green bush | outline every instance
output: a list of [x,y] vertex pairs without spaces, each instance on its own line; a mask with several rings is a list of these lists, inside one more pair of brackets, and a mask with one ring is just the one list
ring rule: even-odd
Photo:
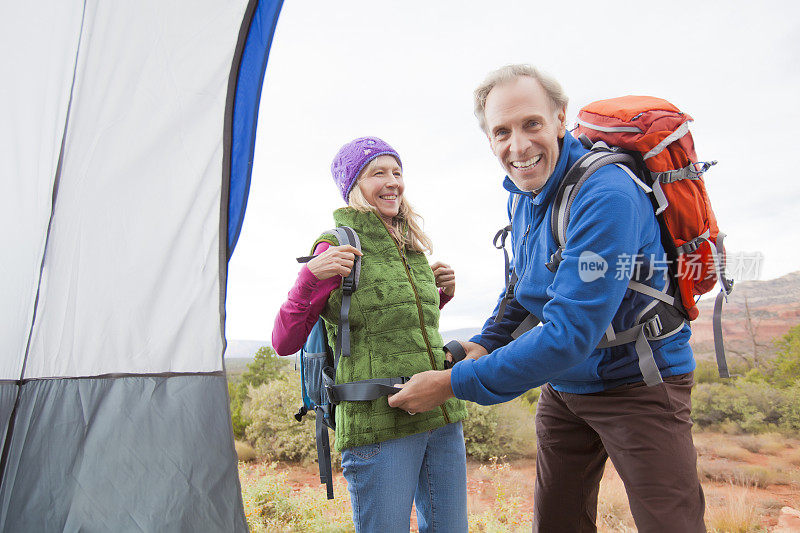
[[534,416],[527,400],[516,399],[499,405],[484,406],[467,401],[468,417],[463,423],[465,442],[467,455],[479,461],[485,461],[491,458],[535,455],[536,441],[534,423]]
[[241,439],[245,438],[245,430],[250,421],[242,412],[242,407],[248,396],[249,387],[258,386],[283,376],[288,366],[288,362],[278,357],[276,353],[271,347],[263,346],[257,350],[252,362],[247,365],[247,371],[237,380],[228,381],[228,386],[232,424],[235,437]]
[[521,395],[521,399],[525,401],[529,405],[531,412],[535,412],[536,405],[538,404],[538,400],[540,396],[541,392],[541,387],[536,387],[538,388],[531,389]]
[[800,407],[797,402],[800,398],[800,386],[789,389],[778,389],[763,381],[752,381],[740,378],[724,383],[700,383],[694,389],[692,399],[692,415],[695,422],[702,427],[719,427],[733,424],[739,431],[747,433],[757,433],[779,429],[794,432],[800,431]]
[[279,357],[275,351],[270,346],[262,346],[255,354],[252,362],[247,365],[248,370],[241,376],[241,383],[247,385],[258,386],[281,377],[289,366],[288,360]]
[[485,406],[471,402],[467,402],[468,417],[463,422],[463,430],[467,455],[481,461],[487,460],[491,457],[498,457],[503,456],[504,444],[497,431],[499,418],[496,406]]
[[792,433],[800,432],[800,324],[791,329],[786,335],[776,342],[777,356],[762,366],[748,370],[739,377],[729,380],[718,380],[713,370],[713,362],[699,362],[695,374],[697,385],[693,392],[693,419],[701,426],[719,429],[733,429],[738,432],[755,433],[777,430]]
[[696,367],[694,371],[694,380],[696,384],[705,383],[719,383],[723,381],[723,378],[720,378],[717,364],[715,361],[705,360],[696,360]]
[[341,478],[337,478],[334,500],[326,500],[325,490],[317,487],[292,487],[286,473],[278,470],[276,464],[240,464],[239,469],[242,491],[242,497],[249,530],[254,533],[262,533],[282,531],[317,533],[352,533],[354,529],[346,486]]
[[243,406],[243,415],[251,421],[246,427],[245,432],[247,439],[253,443],[259,458],[272,461],[279,460],[305,462],[316,456],[313,421],[305,420],[299,424],[293,416],[302,403],[298,376],[292,376],[291,379],[276,379],[255,387],[249,387],[248,397]]
[[228,386],[230,405],[231,418],[234,436],[239,439],[243,439],[245,435],[245,428],[249,422],[242,413],[242,406],[247,397],[247,386],[241,383],[229,381]]
[[765,374],[769,382],[777,387],[784,388],[790,388],[800,385],[800,324],[789,330],[790,331],[775,343],[778,349],[777,356],[770,362],[769,367]]
[[[289,374],[283,379],[276,379],[249,389],[248,397],[243,406],[243,415],[250,421],[245,430],[246,437],[253,444],[260,459],[271,461],[288,461],[308,464],[317,460],[314,412],[309,412],[300,423],[293,417],[302,403],[298,374]],[[340,454],[332,449],[332,464],[341,465]],[[333,443],[334,435],[331,431],[331,439]]]

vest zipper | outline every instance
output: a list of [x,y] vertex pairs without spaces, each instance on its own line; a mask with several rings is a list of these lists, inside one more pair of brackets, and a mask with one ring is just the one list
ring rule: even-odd
[[[419,295],[410,273],[410,269],[408,265],[406,257],[398,242],[390,233],[390,237],[398,250],[400,256],[409,281],[415,296],[415,300],[417,308],[422,334],[426,344],[426,349],[428,353],[433,371],[437,370],[435,360],[425,326],[423,312]],[[445,420],[447,424],[451,423],[450,419],[444,404],[440,406]]]

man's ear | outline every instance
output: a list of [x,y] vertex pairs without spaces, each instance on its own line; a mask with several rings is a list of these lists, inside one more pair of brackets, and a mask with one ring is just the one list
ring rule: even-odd
[[565,137],[566,131],[566,107],[562,107],[557,114],[558,128],[559,126],[558,138],[561,139]]

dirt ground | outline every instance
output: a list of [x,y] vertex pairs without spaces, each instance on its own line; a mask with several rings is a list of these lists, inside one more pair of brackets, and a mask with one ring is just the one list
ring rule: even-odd
[[[772,438],[762,443],[755,438],[703,433],[694,437],[699,454],[698,466],[706,497],[708,511],[741,502],[752,507],[764,530],[782,532],[795,531],[794,527],[785,528],[786,518],[781,519],[781,509],[785,507],[800,509],[800,441]],[[520,512],[528,519],[533,505],[533,490],[536,470],[534,458],[522,458],[485,465],[472,461],[468,462],[468,506],[471,514],[479,514],[488,511],[492,512],[503,498],[507,497],[509,492],[522,501]],[[601,506],[611,510],[616,505],[620,523],[632,524],[628,511],[623,486],[609,461],[601,486]],[[287,473],[289,482],[295,491],[305,487],[321,487],[315,464],[307,468],[285,464],[281,469]],[[416,531],[416,516],[412,512],[412,531]],[[604,531],[617,531],[613,526],[606,526]],[[335,476],[341,478],[339,471]],[[627,529],[620,526],[620,531]]]

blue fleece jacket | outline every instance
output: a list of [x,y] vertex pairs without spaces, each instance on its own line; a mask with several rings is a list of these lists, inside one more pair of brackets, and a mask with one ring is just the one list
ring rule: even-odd
[[[558,186],[568,170],[587,150],[567,132],[554,172],[538,195],[520,191],[507,176],[502,184],[509,192],[509,217],[514,195],[521,194],[512,222],[513,264],[520,279],[501,321],[487,320],[480,334],[470,340],[485,347],[490,353],[477,360],[468,359],[455,365],[451,375],[452,388],[457,397],[483,404],[505,402],[548,381],[556,390],[573,393],[593,393],[643,379],[633,344],[600,349],[596,348],[610,322],[618,332],[633,327],[638,314],[653,299],[627,288],[633,264],[656,267],[656,273],[646,283],[661,290],[665,284],[664,251],[660,241],[660,231],[648,197],[626,172],[613,165],[602,167],[587,180],[572,205],[562,262],[554,274],[544,266],[557,247],[550,230],[550,215]],[[655,359],[663,377],[685,373],[694,370],[693,354],[688,342],[691,332],[687,322],[679,333],[660,341],[651,341]],[[540,318],[543,324],[513,340],[510,334],[529,312]],[[607,266],[606,271],[589,269],[590,264],[602,266],[604,260]]]

